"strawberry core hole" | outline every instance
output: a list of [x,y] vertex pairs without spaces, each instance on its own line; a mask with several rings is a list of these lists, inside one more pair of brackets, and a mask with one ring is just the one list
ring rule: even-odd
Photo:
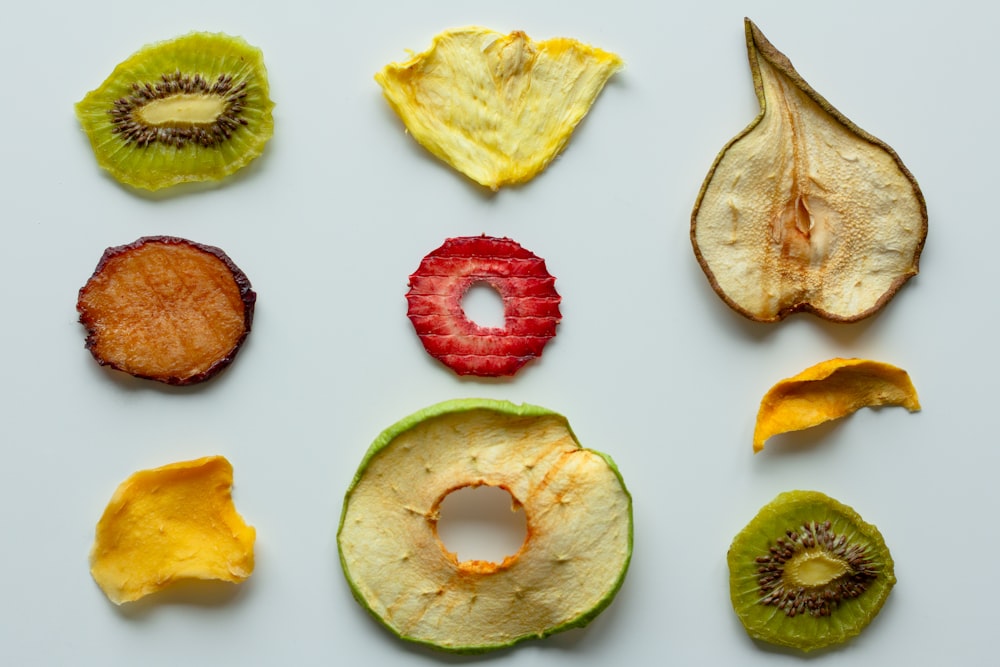
[[440,503],[437,527],[438,536],[445,548],[456,555],[459,562],[470,561],[484,561],[500,564],[507,556],[515,555],[523,544],[527,536],[526,517],[520,506],[505,489],[486,485],[462,487],[448,494]]
[[462,309],[468,319],[480,327],[489,328],[505,328],[505,310],[502,296],[493,286],[484,281],[478,281],[473,284],[464,295],[461,302]]

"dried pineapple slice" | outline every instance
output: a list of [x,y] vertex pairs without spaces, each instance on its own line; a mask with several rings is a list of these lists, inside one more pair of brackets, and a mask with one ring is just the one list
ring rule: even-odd
[[544,169],[563,148],[611,75],[624,64],[619,56],[564,37],[536,42],[520,31],[505,35],[478,26],[445,31],[434,38],[431,48],[405,62],[389,64],[374,76],[388,101],[417,141],[439,158],[478,183],[495,191],[502,186],[527,182]]
[[238,583],[249,577],[254,567],[255,528],[247,525],[236,511],[231,498],[232,466],[223,456],[211,456],[134,473],[119,486],[97,525],[95,540],[90,557],[92,576],[110,600],[116,604],[133,601],[165,588],[175,581],[185,579],[212,579]]
[[902,406],[912,412],[921,410],[916,391],[906,371],[889,364],[870,360],[834,358],[811,367],[774,385],[762,399],[756,422],[753,446],[755,453],[762,450],[767,439],[777,434],[804,429],[851,414],[861,408],[888,405]]

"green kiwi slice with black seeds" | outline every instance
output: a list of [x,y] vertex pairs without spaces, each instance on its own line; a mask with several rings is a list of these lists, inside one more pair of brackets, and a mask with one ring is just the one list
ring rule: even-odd
[[121,182],[142,189],[154,190],[186,182],[217,180],[232,174],[259,156],[273,133],[272,106],[262,52],[239,37],[199,32],[144,47],[118,66],[106,80],[76,105],[76,114],[88,136],[99,164]]
[[813,491],[789,491],[776,497],[736,536],[728,553],[731,598],[735,610],[751,638],[808,651],[843,642],[861,632],[880,610],[895,582],[892,558],[878,529],[865,521],[851,508],[821,493]]

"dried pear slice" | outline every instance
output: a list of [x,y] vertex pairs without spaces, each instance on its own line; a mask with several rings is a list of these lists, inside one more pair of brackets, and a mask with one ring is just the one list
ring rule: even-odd
[[134,473],[118,487],[98,523],[90,560],[92,576],[110,600],[119,606],[159,591],[180,580],[216,580],[238,583],[248,578],[254,569],[255,530],[236,512],[231,495],[233,472],[230,462],[222,456],[210,456]]
[[790,491],[781,494],[760,510],[758,514],[734,539],[727,556],[732,604],[748,634],[755,639],[808,651],[844,642],[860,633],[880,611],[896,581],[893,560],[880,532],[849,507],[817,491]]
[[[385,430],[369,448],[346,494],[338,535],[341,564],[355,598],[392,632],[403,639],[454,652],[483,652],[587,624],[609,604],[623,582],[632,551],[632,502],[616,467],[608,456],[580,447],[565,418],[541,407],[480,399],[461,399],[437,404],[414,414]],[[527,536],[518,552],[499,563],[477,560],[460,562],[437,538],[438,511],[445,496],[460,488],[487,485],[505,489],[525,512]]]
[[536,42],[520,31],[505,35],[479,26],[445,31],[434,38],[431,48],[402,63],[390,63],[374,76],[387,100],[416,140],[434,155],[478,183],[495,191],[502,186],[527,182],[537,175],[563,150],[577,124],[583,119],[608,79],[624,64],[619,56],[565,37]]
[[175,385],[189,385],[210,379],[227,367],[235,358],[251,329],[256,300],[249,279],[221,249],[176,237],[155,236],[141,238],[130,244],[109,248],[105,251],[92,276],[79,292],[77,308],[87,333],[86,346],[98,363],[138,377]]
[[262,52],[241,38],[215,33],[195,33],[146,46],[116,67],[110,76],[76,105],[76,113],[91,142],[98,163],[121,182],[134,187],[155,190],[185,182],[219,180],[241,169],[260,155],[273,133],[272,107]]
[[757,417],[753,445],[755,453],[762,450],[767,439],[777,434],[804,429],[851,414],[861,408],[887,405],[904,407],[912,412],[921,410],[917,393],[906,371],[890,364],[870,360],[834,358],[820,363],[774,385],[762,399]]
[[705,180],[692,214],[691,235],[695,253],[713,288],[732,308],[754,321],[774,322],[796,311],[809,311],[831,321],[851,322],[870,316],[884,306],[907,280],[918,273],[918,262],[927,232],[927,208],[916,181],[892,149],[851,122],[806,83],[783,54],[775,49],[748,18],[744,24],[750,65],[761,110],[753,122],[722,149]]

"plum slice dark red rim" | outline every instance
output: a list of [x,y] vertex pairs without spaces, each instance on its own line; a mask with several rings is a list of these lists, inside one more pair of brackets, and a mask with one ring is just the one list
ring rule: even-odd
[[[554,286],[555,278],[549,274],[544,260],[511,239],[483,236],[448,238],[442,246],[428,254],[410,277],[407,296],[409,317],[426,351],[458,374],[486,377],[511,376],[529,362],[541,356],[544,347],[555,334],[561,315],[559,308],[561,299]],[[482,283],[495,290],[503,301],[504,327],[486,327],[473,322],[463,310],[462,300],[471,287]]]
[[85,345],[99,364],[142,378],[174,385],[190,385],[210,379],[232,363],[251,329],[256,299],[249,279],[225,252],[216,247],[173,236],[147,236],[128,244],[106,249],[90,279],[79,291],[77,310],[87,333]]

